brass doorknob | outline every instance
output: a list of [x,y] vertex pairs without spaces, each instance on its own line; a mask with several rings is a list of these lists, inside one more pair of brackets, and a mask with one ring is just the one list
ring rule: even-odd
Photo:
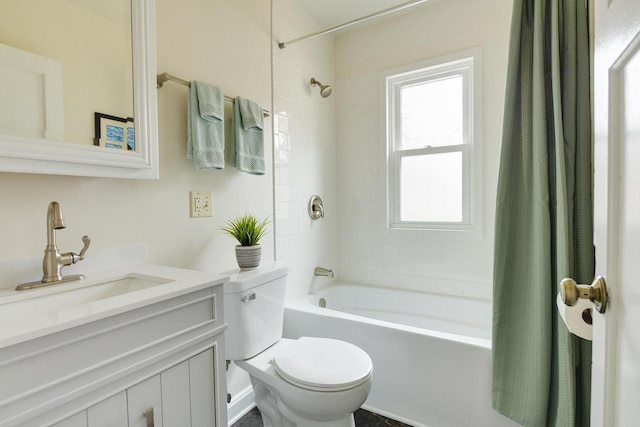
[[592,301],[596,309],[601,313],[605,313],[607,304],[607,295],[605,279],[601,276],[597,276],[590,285],[578,284],[571,278],[566,278],[561,281],[560,286],[561,297],[563,302],[569,306],[575,305],[579,299],[588,299]]

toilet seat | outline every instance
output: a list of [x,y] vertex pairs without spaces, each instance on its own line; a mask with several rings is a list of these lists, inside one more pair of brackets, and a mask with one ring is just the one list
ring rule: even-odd
[[355,345],[339,340],[324,338],[303,337],[297,340],[288,342],[284,350],[273,358],[273,364],[278,375],[286,381],[294,385],[305,389],[317,391],[338,391],[345,390],[355,387],[364,382],[371,376],[372,368],[372,362],[367,353]]

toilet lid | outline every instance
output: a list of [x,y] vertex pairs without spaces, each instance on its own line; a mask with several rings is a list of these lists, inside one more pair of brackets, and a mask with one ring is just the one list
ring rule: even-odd
[[372,371],[372,361],[367,353],[355,345],[334,339],[303,337],[288,344],[284,350],[273,359],[276,372],[286,381],[305,389],[325,391],[335,391],[344,390],[355,387],[368,379]]

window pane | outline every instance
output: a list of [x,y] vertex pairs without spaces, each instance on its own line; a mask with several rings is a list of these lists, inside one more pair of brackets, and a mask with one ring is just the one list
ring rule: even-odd
[[411,86],[404,86],[401,90],[401,136],[401,141],[399,149],[410,149],[463,144],[463,79],[460,75],[438,80],[434,80]]
[[400,166],[400,221],[449,222],[462,222],[462,152],[454,152],[414,156],[402,156]]

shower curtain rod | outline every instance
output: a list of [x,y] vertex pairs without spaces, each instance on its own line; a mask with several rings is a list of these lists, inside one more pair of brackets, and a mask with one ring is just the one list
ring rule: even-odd
[[[157,75],[157,89],[161,88],[165,82],[169,81],[190,87],[191,85],[189,81],[180,78],[172,75],[166,72]],[[224,94],[225,101],[232,102],[234,101],[234,98]],[[263,113],[264,117],[270,117],[270,111],[263,109]]]
[[408,2],[376,12],[370,14],[335,26],[330,28],[313,33],[288,41],[279,43],[278,45],[280,49],[285,49],[288,45],[317,37],[328,34],[361,22],[408,8],[427,1],[429,0],[413,0]]

